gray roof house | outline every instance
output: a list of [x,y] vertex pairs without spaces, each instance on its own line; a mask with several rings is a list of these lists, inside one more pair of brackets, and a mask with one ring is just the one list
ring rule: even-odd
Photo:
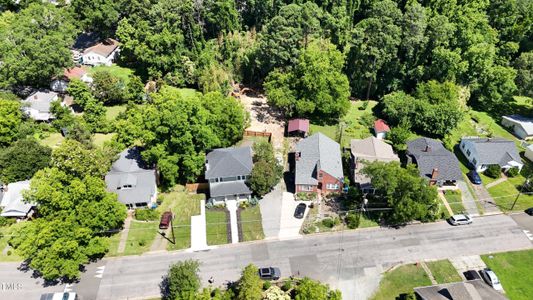
[[142,159],[141,154],[141,149],[135,147],[127,149],[120,153],[118,160],[113,163],[111,169],[104,178],[109,192],[116,193],[120,202],[125,204],[128,208],[141,207],[146,207],[156,202],[157,194],[157,185],[156,170],[146,165]]
[[1,198],[0,207],[2,207],[2,212],[0,216],[5,217],[15,217],[22,218],[26,217],[31,210],[34,205],[23,201],[23,197],[22,192],[25,190],[29,190],[30,186],[30,181],[29,180],[25,181],[22,181],[11,183],[7,185],[3,192],[3,197]]
[[424,300],[504,300],[509,299],[502,294],[492,288],[480,279],[463,282],[448,283],[423,287],[414,288],[414,290],[419,299]]
[[360,172],[367,162],[379,161],[383,162],[400,161],[399,157],[394,152],[391,145],[388,144],[381,139],[373,136],[364,139],[351,139],[351,175],[355,183],[359,184],[360,188],[365,192],[369,192],[372,188],[370,182],[370,178],[364,175]]
[[458,180],[462,180],[462,173],[459,166],[459,162],[455,155],[444,147],[441,142],[430,138],[423,137],[414,140],[407,143],[407,153],[409,160],[417,165],[421,177],[428,179],[432,184],[436,184],[441,187],[446,186],[454,188]]
[[503,126],[512,129],[513,133],[521,139],[529,139],[533,138],[533,119],[529,118],[519,115],[511,115],[507,116],[503,116],[501,122]]
[[316,133],[298,142],[296,146],[295,161],[295,178],[296,192],[317,192],[319,188],[323,192],[338,192],[342,190],[343,178],[344,178],[340,146],[339,144],[321,133]]
[[252,192],[246,184],[246,180],[250,178],[253,166],[252,157],[252,150],[250,146],[245,147],[231,148],[225,148],[215,149],[206,155],[205,168],[205,177],[209,184],[210,201],[213,203],[219,203],[228,200],[237,200],[241,201],[250,199]]
[[461,139],[460,146],[461,151],[471,164],[478,172],[482,172],[490,165],[498,165],[503,169],[507,169],[515,167],[522,169],[523,165],[521,158],[514,142],[506,139],[497,137],[493,138],[477,137],[466,137]]
[[51,103],[58,100],[58,94],[54,92],[48,91],[37,91],[32,94],[22,101],[23,105],[22,109],[26,115],[31,118],[38,121],[48,121],[54,118],[50,111]]

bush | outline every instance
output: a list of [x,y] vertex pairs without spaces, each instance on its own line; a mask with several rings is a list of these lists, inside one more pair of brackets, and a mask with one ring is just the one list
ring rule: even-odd
[[281,288],[282,290],[286,292],[290,290],[292,287],[292,281],[288,280],[286,281],[285,281]]
[[138,245],[142,247],[146,245],[146,241],[145,240],[141,240],[137,243],[140,244]]
[[243,201],[245,202],[241,202],[240,201],[239,206],[241,209],[246,209],[249,205],[247,201]]
[[150,209],[142,208],[140,209],[135,209],[135,218],[136,220],[147,221],[154,220],[158,220],[160,216],[158,212],[156,210]]
[[340,223],[340,220],[337,218],[327,218],[322,220],[322,223],[325,227],[332,228]]
[[260,199],[254,196],[255,197],[252,197],[248,202],[251,206],[255,206],[260,203],[259,202]]
[[205,205],[206,209],[212,209],[214,206],[212,202],[207,202]]
[[9,250],[6,252],[7,256],[11,256],[12,254],[12,252],[13,251]]
[[485,175],[492,178],[500,178],[501,174],[501,167],[498,165],[490,165],[484,172]]
[[346,216],[345,220],[348,228],[351,229],[355,229],[359,226],[360,222],[360,214],[354,211],[350,211]]
[[270,288],[272,284],[271,283],[270,281],[265,281],[263,284],[263,290],[266,290]]
[[507,172],[507,176],[513,178],[511,177],[515,177],[518,176],[519,172],[519,169],[516,167],[512,167],[514,168],[510,168]]
[[369,101],[363,101],[363,103],[359,108],[359,110],[366,110],[369,104]]
[[[12,218],[0,217],[0,227],[10,226],[16,222],[16,219]],[[1,208],[0,211],[1,213]]]

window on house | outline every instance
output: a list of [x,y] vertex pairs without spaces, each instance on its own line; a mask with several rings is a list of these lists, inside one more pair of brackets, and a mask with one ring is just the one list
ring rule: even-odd
[[475,166],[477,163],[476,159],[474,158],[472,162]]
[[326,187],[326,189],[331,190],[335,190],[339,188],[339,185],[337,184],[327,184]]
[[300,188],[301,191],[313,191],[313,186],[309,185],[301,185]]
[[462,147],[464,150],[465,148],[465,144],[463,142]]
[[469,149],[467,151],[467,156],[469,157],[471,153]]

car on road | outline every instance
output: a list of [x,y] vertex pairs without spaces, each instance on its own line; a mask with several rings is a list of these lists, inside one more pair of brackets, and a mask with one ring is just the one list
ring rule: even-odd
[[461,225],[467,225],[472,223],[472,219],[468,215],[464,214],[459,214],[451,216],[448,220],[449,222],[449,223],[454,226]]
[[479,185],[483,183],[482,182],[480,175],[474,170],[470,170],[467,175],[470,180],[473,184]]
[[294,213],[294,217],[298,219],[302,219],[304,216],[307,205],[304,203],[299,203],[296,208]]
[[464,277],[468,280],[476,280],[481,279],[480,275],[479,275],[478,271],[474,270],[470,270],[463,272]]
[[281,277],[281,273],[279,268],[275,267],[266,267],[264,268],[260,268],[259,271],[259,275],[261,279],[266,280],[277,280]]
[[526,208],[525,213],[531,216],[533,216],[533,207],[527,209]]
[[59,292],[55,293],[52,293],[42,294],[40,298],[40,300],[77,300],[79,299],[76,294],[77,293],[71,292]]
[[161,218],[159,226],[160,229],[168,229],[171,221],[172,219],[172,212],[168,211],[165,211],[161,217]]
[[494,272],[489,268],[486,268],[480,272],[485,282],[498,291],[503,291],[503,288],[500,283],[498,278]]

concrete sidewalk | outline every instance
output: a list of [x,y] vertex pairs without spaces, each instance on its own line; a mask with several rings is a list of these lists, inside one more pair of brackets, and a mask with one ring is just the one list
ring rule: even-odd
[[130,225],[133,217],[132,216],[132,212],[128,210],[128,214],[126,219],[124,223],[124,227],[121,233],[120,239],[117,252],[118,253],[120,254],[124,252],[125,250],[127,239],[129,232]]
[[237,211],[238,205],[236,200],[227,200],[226,203],[226,207],[230,214],[231,237],[232,243],[233,244],[235,244],[239,242],[238,226],[237,221]]
[[466,182],[461,180],[459,180],[457,184],[462,194],[462,198],[463,206],[464,206],[467,213],[472,216],[478,216],[479,212],[476,204],[472,194],[471,194]]
[[191,250],[195,251],[208,249],[206,234],[206,229],[205,206],[205,200],[201,200],[200,207],[201,205],[201,214],[196,216],[191,216]]

